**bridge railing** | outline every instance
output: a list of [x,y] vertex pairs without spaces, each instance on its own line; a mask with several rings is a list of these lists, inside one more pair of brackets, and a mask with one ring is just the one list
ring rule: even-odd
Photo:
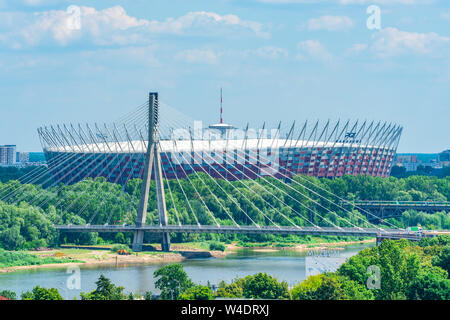
[[358,200],[354,201],[345,201],[346,204],[351,204],[357,206],[399,206],[420,207],[450,207],[450,202],[440,201],[390,201],[370,200]]

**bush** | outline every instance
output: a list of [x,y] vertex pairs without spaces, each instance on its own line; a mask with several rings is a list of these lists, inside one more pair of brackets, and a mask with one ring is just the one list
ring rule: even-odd
[[49,289],[38,286],[35,286],[31,292],[29,291],[22,294],[22,300],[63,300],[59,292],[56,288],[51,288]]
[[222,251],[222,252],[225,251],[226,247],[225,245],[219,242],[211,242],[209,245],[209,249],[213,251],[213,250]]
[[130,253],[134,252],[126,245],[124,244],[117,244],[119,245],[114,245],[111,249],[114,253],[118,253],[116,252],[120,250],[125,250]]
[[211,289],[209,287],[201,285],[197,285],[189,288],[179,295],[178,300],[212,300],[213,298]]

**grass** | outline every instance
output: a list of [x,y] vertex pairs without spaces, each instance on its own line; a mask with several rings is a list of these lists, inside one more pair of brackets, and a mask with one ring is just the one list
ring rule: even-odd
[[320,243],[331,243],[329,244],[340,242],[358,241],[370,239],[371,238],[347,237],[322,237],[324,238],[317,237],[307,236],[302,238],[294,239],[287,239],[284,241],[279,241],[253,242],[238,241],[236,245],[239,247],[255,248],[264,247],[295,247],[296,245],[303,244],[309,247],[313,247]]
[[66,258],[47,257],[43,257],[33,254],[28,253],[24,251],[7,251],[0,248],[0,268],[12,267],[19,266],[40,265],[47,264],[57,264],[75,262],[83,262]]
[[198,242],[190,242],[176,243],[172,243],[172,245],[181,246],[188,248],[192,248],[197,249],[209,251],[210,249],[210,243],[213,241],[200,241]]

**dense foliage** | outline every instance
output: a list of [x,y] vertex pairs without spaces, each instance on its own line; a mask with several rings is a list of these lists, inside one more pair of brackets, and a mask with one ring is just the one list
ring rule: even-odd
[[[181,264],[170,264],[159,269],[154,272],[154,277],[159,279],[155,283],[155,287],[161,291],[161,299],[168,300],[176,300],[180,294],[184,292],[188,289],[194,286],[192,280],[188,277]],[[189,295],[193,295],[197,293],[191,291],[186,294]]]
[[0,297],[3,297],[10,300],[17,300],[17,296],[15,292],[8,290],[0,290]]
[[[159,300],[211,300],[215,298],[321,300],[389,300],[405,299],[414,300],[450,300],[450,282],[448,270],[448,257],[450,249],[450,236],[441,236],[434,238],[425,238],[416,243],[405,240],[385,240],[378,246],[365,249],[350,258],[335,272],[310,276],[289,290],[286,281],[280,281],[266,273],[259,273],[236,279],[229,283],[221,281],[216,289],[209,282],[205,285],[194,283],[184,270],[181,264],[169,264],[154,271],[155,287],[160,291]],[[144,299],[148,300],[158,298],[147,291],[144,295],[123,292],[124,288],[115,285],[107,278],[102,275],[96,283],[97,287],[93,292],[81,293],[82,300],[127,300]],[[32,291],[22,294],[22,299],[45,300],[58,300],[62,299],[57,290],[35,287]],[[16,293],[0,290],[0,295],[14,299]],[[377,267],[381,273],[374,278],[370,267]],[[374,279],[379,285],[369,286]]]
[[393,166],[391,172],[391,176],[399,178],[405,178],[413,175],[434,176],[441,177],[445,177],[450,176],[450,166],[445,166],[441,169],[435,169],[431,167],[427,166],[420,165],[417,167],[417,171],[411,171],[407,172],[405,167],[397,166]]
[[187,289],[178,296],[178,300],[212,300],[213,298],[212,291],[210,287],[201,285],[196,285]]
[[225,245],[219,242],[214,241],[209,244],[209,249],[212,250],[225,251],[226,247]]
[[373,290],[374,298],[380,300],[403,299],[429,299],[446,300],[450,299],[450,282],[447,271],[441,268],[448,252],[450,244],[450,236],[441,236],[431,239],[422,239],[417,245],[406,240],[392,241],[385,241],[379,246],[363,250],[351,258],[338,269],[337,274],[346,277],[365,287],[370,276],[367,272],[369,266],[377,266],[380,270],[380,288]]
[[243,297],[253,299],[289,299],[290,295],[289,294],[288,285],[286,281],[280,282],[275,278],[265,273],[259,273],[255,275],[250,275],[242,279],[241,284],[242,285]]
[[123,293],[124,288],[119,286],[115,286],[111,281],[102,274],[96,283],[97,286],[95,290],[91,292],[85,293],[82,292],[80,295],[82,300],[124,300],[128,297]]
[[331,273],[325,273],[311,276],[292,289],[291,293],[294,300],[372,300],[374,297],[371,291],[364,286],[342,275]]
[[0,182],[6,182],[12,180],[22,180],[31,181],[36,184],[41,184],[45,183],[48,185],[53,181],[51,178],[50,173],[47,167],[43,166],[37,167],[26,167],[22,168],[18,167],[4,167],[0,166]]
[[21,295],[22,300],[63,300],[63,299],[57,289],[53,288],[49,288],[49,289],[38,286],[35,286],[32,291],[30,291],[26,292]]
[[52,222],[56,217],[56,213],[53,207],[46,212],[36,207],[32,207],[26,203],[22,203],[18,206],[11,205],[0,202],[0,247],[9,250],[13,250],[21,248],[26,249],[32,248],[52,246],[56,244],[57,234]]
[[[273,178],[229,182],[215,179],[200,173],[182,181],[178,184],[176,180],[169,181],[171,193],[166,187],[166,199],[170,224],[197,225],[197,220],[203,225],[233,225],[232,217],[239,225],[269,225],[273,224],[306,226],[312,223],[323,226],[337,225],[345,227],[351,225],[368,226],[367,220],[356,210],[349,212],[336,205],[340,200],[329,195],[324,190],[331,192],[342,198],[368,200],[433,200],[446,201],[450,199],[450,177],[441,178],[422,176],[412,176],[404,179],[361,176],[346,176],[335,179],[322,179],[297,175],[289,185]],[[60,243],[97,244],[106,241],[130,245],[133,234],[57,233],[52,224],[134,224],[140,195],[141,180],[133,179],[125,186],[109,183],[102,177],[94,180],[87,179],[70,186],[62,185],[45,188],[40,185],[22,185],[18,180],[0,184],[0,246],[8,250],[25,249],[50,246]],[[389,221],[400,227],[420,225],[428,229],[450,229],[450,213],[442,212],[431,214],[409,210],[400,217]],[[261,242],[272,241],[283,237],[271,235],[217,235],[177,234],[172,236],[172,242],[205,240],[228,241],[233,240]],[[158,224],[158,218],[154,183],[151,183],[147,224]],[[154,240],[151,234],[146,234],[146,241]],[[183,191],[189,196],[189,202],[185,199]],[[317,195],[321,194],[331,202]]]

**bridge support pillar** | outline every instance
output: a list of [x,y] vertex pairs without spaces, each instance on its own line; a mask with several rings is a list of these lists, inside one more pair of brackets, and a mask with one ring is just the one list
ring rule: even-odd
[[169,233],[163,233],[162,236],[161,247],[162,251],[167,252],[171,251],[170,250],[171,245],[170,241],[170,237]]
[[134,237],[132,246],[132,250],[136,252],[138,252],[142,251],[143,241],[144,235],[144,231],[135,231],[134,233]]
[[[158,123],[158,93],[152,91],[149,95],[148,130],[148,140],[145,163],[143,181],[141,191],[141,195],[139,207],[137,214],[136,226],[141,227],[145,225],[147,211],[148,201],[152,172],[154,173],[156,192],[156,196],[159,218],[160,226],[166,226],[168,223],[168,219],[165,200],[164,185],[163,181],[161,159],[158,147],[159,146]],[[137,230],[134,235],[133,246],[133,251],[142,251],[144,236],[144,230]],[[165,232],[162,235],[161,247],[162,251],[170,251],[170,238],[169,233]]]
[[381,236],[382,235],[377,235],[376,240],[376,246],[382,245],[381,244],[381,243],[383,239]]

